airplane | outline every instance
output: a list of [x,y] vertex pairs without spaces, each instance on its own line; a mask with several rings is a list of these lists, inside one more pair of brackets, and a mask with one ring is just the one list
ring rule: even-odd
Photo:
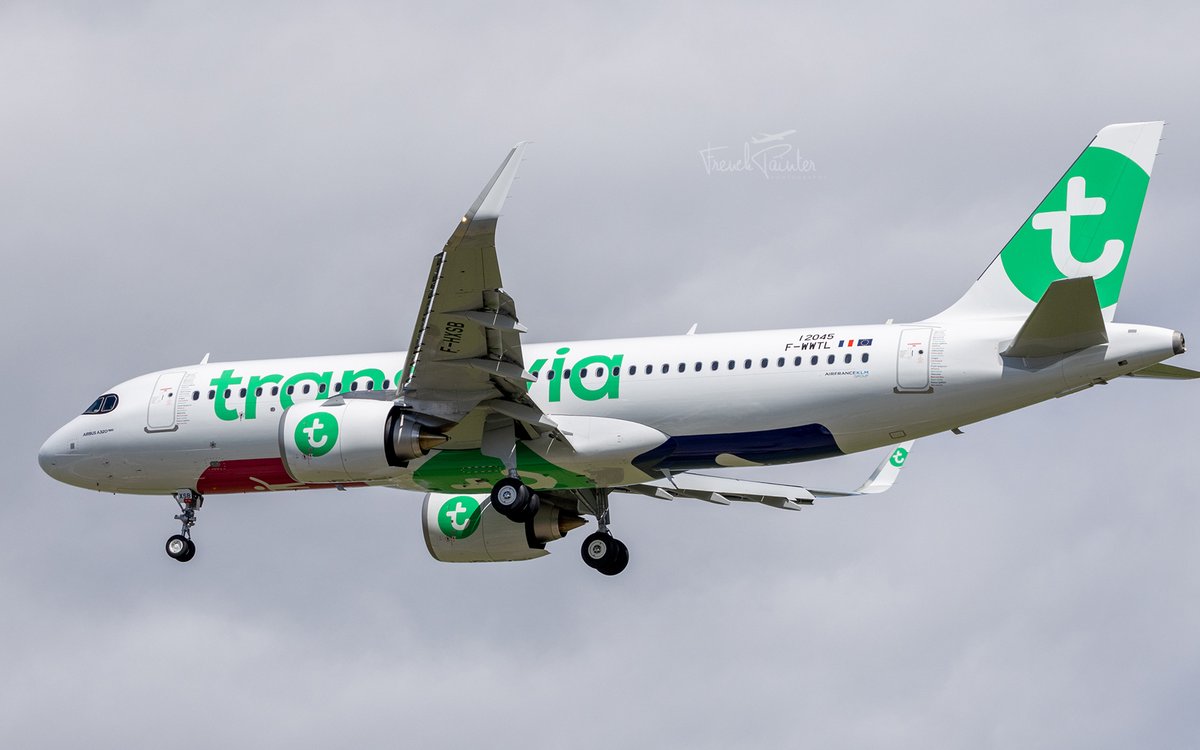
[[[535,559],[591,515],[598,525],[580,547],[585,564],[605,575],[618,575],[629,563],[629,548],[612,535],[609,496],[615,492],[715,503],[752,502],[793,511],[820,500],[882,492],[891,487],[916,440],[1125,377],[1194,380],[1200,373],[1162,362],[1185,351],[1185,337],[1174,329],[1113,321],[1163,122],[1115,124],[1101,129],[957,303],[923,321],[720,333],[531,344],[501,277],[495,241],[498,219],[526,146],[514,147],[434,257],[407,351],[350,355],[191,364],[153,372],[118,383],[52,435],[39,450],[39,465],[55,480],[102,492],[172,496],[179,508],[180,532],[167,539],[167,555],[184,563],[196,554],[192,530],[205,497],[219,494],[381,486],[425,492],[421,526],[430,555],[446,562],[492,562]],[[803,462],[887,447],[876,473],[855,491],[841,492],[748,480],[712,470]]]
[[773,134],[761,133],[755,137],[751,137],[751,144],[758,145],[771,142],[781,141],[785,138],[797,132],[795,129],[792,129]]

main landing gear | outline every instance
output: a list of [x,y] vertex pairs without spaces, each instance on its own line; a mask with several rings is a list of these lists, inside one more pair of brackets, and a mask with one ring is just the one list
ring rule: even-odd
[[608,498],[609,492],[603,489],[584,490],[580,494],[581,511],[589,512],[596,517],[599,529],[585,539],[581,548],[581,556],[585,564],[607,576],[614,576],[625,570],[629,561],[629,549],[624,543],[612,536],[609,529],[610,513]]
[[175,492],[173,496],[180,508],[181,512],[173,517],[181,522],[181,533],[169,537],[165,546],[168,556],[180,562],[188,562],[193,558],[196,552],[196,544],[191,540],[190,533],[191,528],[196,522],[196,511],[203,505],[203,497],[194,491],[181,489]]
[[[569,492],[575,496],[579,514],[595,515],[600,529],[586,538],[581,548],[581,555],[585,564],[605,575],[612,576],[619,574],[627,567],[629,560],[629,550],[625,544],[612,536],[608,526],[610,519],[608,491],[603,489],[584,489]],[[490,494],[491,505],[498,513],[515,522],[524,523],[532,520],[540,508],[540,500],[537,494],[516,476],[509,476],[498,481],[493,487]]]
[[540,500],[534,492],[517,477],[507,477],[497,482],[493,487],[490,494],[492,506],[501,514],[513,521],[522,523],[532,519],[537,513],[540,508]]

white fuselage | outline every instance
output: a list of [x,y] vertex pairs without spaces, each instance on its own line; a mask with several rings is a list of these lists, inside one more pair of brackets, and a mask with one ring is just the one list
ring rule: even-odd
[[[852,326],[525,345],[525,368],[539,376],[528,392],[541,409],[559,424],[569,444],[542,439],[525,444],[518,468],[531,487],[619,486],[680,470],[802,461],[870,449],[955,428],[1130,373],[1174,355],[1173,331],[1149,326],[1108,324],[1109,343],[1043,362],[1000,357],[1023,321],[973,319],[911,324]],[[46,441],[39,458],[47,472],[66,483],[107,492],[168,494],[185,487],[207,493],[303,488],[281,463],[281,419],[288,405],[349,393],[394,389],[406,357],[398,352],[192,365],[146,374],[113,387],[119,404],[108,413],[78,415]],[[480,456],[478,440],[456,439],[452,429],[449,442],[375,484],[434,491],[483,489],[499,476],[490,459]]]

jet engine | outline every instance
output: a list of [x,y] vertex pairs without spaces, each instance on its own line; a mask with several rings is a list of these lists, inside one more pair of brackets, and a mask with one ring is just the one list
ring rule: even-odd
[[385,480],[397,475],[407,461],[424,455],[448,438],[418,423],[391,401],[360,399],[346,399],[295,404],[284,413],[280,429],[280,449],[287,473],[299,483],[349,483]]
[[429,493],[424,500],[422,523],[427,548],[434,559],[444,562],[492,562],[526,560],[546,555],[545,543],[562,538],[569,531],[585,524],[583,518],[548,503],[543,503],[534,518],[522,524],[511,521],[492,508],[487,495]]

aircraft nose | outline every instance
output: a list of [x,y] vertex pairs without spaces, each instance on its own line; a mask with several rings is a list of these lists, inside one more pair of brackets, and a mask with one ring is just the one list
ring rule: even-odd
[[38,453],[38,462],[44,472],[51,477],[60,481],[65,481],[65,467],[70,457],[71,444],[69,438],[65,435],[66,427],[59,429],[44,442]]

